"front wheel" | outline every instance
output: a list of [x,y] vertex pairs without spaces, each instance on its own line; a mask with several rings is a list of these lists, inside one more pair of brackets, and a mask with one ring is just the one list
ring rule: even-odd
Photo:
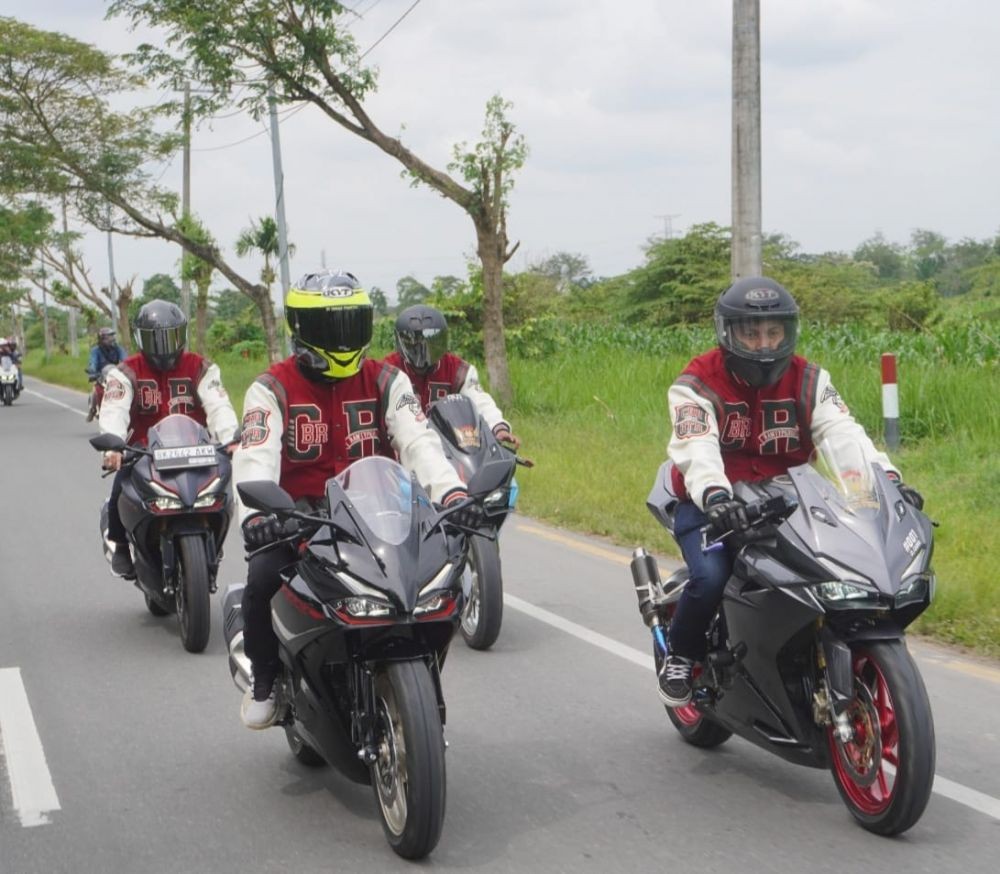
[[207,554],[203,537],[196,534],[185,534],[178,538],[179,555],[180,561],[176,591],[176,602],[183,646],[188,652],[201,653],[207,645],[210,633],[210,574]]
[[430,853],[439,841],[444,819],[446,795],[444,741],[435,687],[427,664],[422,661],[387,662],[377,673],[375,679],[377,760],[371,766],[372,782],[384,833],[392,849],[402,858],[419,859]]
[[498,541],[473,535],[470,543],[467,569],[471,576],[471,590],[462,614],[460,628],[465,641],[472,649],[485,650],[492,646],[499,636],[503,610],[503,588]]
[[867,830],[886,836],[902,833],[916,823],[927,805],[933,785],[936,753],[933,720],[925,686],[916,666],[902,640],[860,644],[852,648],[855,697],[849,704],[846,712],[853,737],[844,743],[832,727],[827,731],[833,777],[843,800],[854,817]]
[[2,387],[2,402],[5,406],[9,406],[13,403],[14,394],[12,385],[6,382]]

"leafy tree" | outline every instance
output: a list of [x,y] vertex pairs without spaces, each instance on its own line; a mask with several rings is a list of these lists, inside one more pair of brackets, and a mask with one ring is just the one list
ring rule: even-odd
[[514,174],[526,161],[527,147],[506,115],[511,106],[497,94],[488,101],[482,138],[475,146],[456,145],[448,171],[458,173],[464,184],[416,156],[399,138],[388,136],[373,121],[362,102],[376,89],[376,72],[361,65],[362,53],[341,18],[354,12],[335,0],[201,0],[196,4],[174,0],[113,0],[109,12],[164,31],[168,49],[143,44],[133,58],[145,72],[176,88],[186,81],[200,82],[213,94],[193,101],[194,114],[205,117],[230,99],[259,119],[268,109],[269,99],[279,104],[311,102],[332,121],[399,161],[415,184],[425,184],[461,207],[473,222],[484,279],[486,364],[493,390],[504,403],[512,397],[504,341],[502,299],[502,270],[518,246],[510,246],[507,235],[507,207]]
[[529,266],[529,271],[553,279],[557,284],[557,289],[561,294],[569,291],[571,287],[585,288],[594,283],[592,273],[587,259],[584,255],[566,252],[559,252],[536,264]]
[[[192,254],[185,252],[181,260],[181,279],[194,282],[196,291],[194,350],[204,355],[208,322],[209,290],[215,268],[212,263]],[[206,247],[214,245],[214,239],[204,226],[192,214],[185,214],[178,225],[188,237]]]
[[854,251],[853,259],[858,262],[866,262],[872,264],[876,270],[879,279],[885,281],[899,280],[904,278],[906,270],[906,260],[904,251],[902,246],[887,241],[880,230],[874,235],[861,243]]
[[380,317],[388,315],[389,309],[387,297],[383,291],[377,286],[372,286],[368,293],[373,305],[375,315]]
[[432,292],[412,276],[407,275],[396,282],[396,286],[398,310],[400,311],[408,307],[425,302]]
[[923,229],[918,229],[911,232],[911,254],[916,278],[920,280],[932,279],[940,272],[947,262],[947,239],[939,233]]
[[158,273],[149,277],[144,281],[141,293],[136,302],[140,306],[152,300],[157,299],[168,301],[180,305],[181,301],[181,290],[174,278],[165,273]]

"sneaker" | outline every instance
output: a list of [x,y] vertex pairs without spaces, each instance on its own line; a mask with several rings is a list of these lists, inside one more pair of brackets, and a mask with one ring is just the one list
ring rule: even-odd
[[255,678],[252,685],[244,695],[241,706],[241,718],[246,727],[255,730],[266,729],[275,723],[278,715],[277,700],[275,685],[275,676],[269,673]]
[[129,551],[128,544],[115,544],[115,549],[111,558],[111,570],[114,575],[127,579],[135,579],[136,575],[135,568]]
[[658,674],[659,697],[664,704],[669,707],[680,707],[688,704],[691,700],[692,688],[692,675],[693,661],[684,657],[671,655],[663,663]]
[[92,422],[96,415],[96,411],[94,407],[90,407],[87,414],[85,422]]

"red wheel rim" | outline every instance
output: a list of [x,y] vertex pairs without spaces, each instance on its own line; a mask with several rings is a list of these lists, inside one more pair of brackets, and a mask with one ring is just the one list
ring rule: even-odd
[[677,719],[684,725],[688,727],[692,727],[696,725],[702,717],[699,711],[691,703],[680,707],[673,708],[673,712]]
[[[861,695],[856,696],[848,708],[848,718],[854,731],[854,739],[842,745],[836,738],[833,727],[828,729],[828,739],[835,777],[853,806],[866,815],[879,815],[888,808],[894,796],[896,773],[899,762],[899,737],[894,705],[884,676],[876,661],[867,655],[858,655],[854,661],[855,683],[864,685],[870,694],[871,702],[864,701]],[[879,733],[877,738],[871,734],[876,729]]]

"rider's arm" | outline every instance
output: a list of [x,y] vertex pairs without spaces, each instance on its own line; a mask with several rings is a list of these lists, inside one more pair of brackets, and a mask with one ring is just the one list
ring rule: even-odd
[[811,435],[815,446],[825,439],[830,442],[835,452],[842,447],[849,449],[861,449],[866,459],[877,462],[885,469],[899,474],[898,470],[885,453],[877,449],[861,424],[856,421],[843,400],[832,384],[830,374],[824,369],[820,368],[817,384],[815,405],[812,412]]
[[668,455],[683,476],[685,488],[693,501],[700,509],[704,509],[702,502],[706,490],[712,487],[722,488],[732,496],[733,488],[726,475],[720,445],[720,434],[715,404],[701,383],[691,380],[683,380],[673,383],[668,392],[668,409],[671,419],[672,430],[667,450]]
[[131,407],[134,395],[134,389],[131,381],[119,368],[115,367],[109,372],[106,382],[105,392],[101,407],[98,421],[101,433],[113,433],[125,441],[129,428]]
[[93,347],[90,352],[89,361],[86,369],[89,374],[96,375],[100,369],[98,359],[99,353],[97,347]]
[[419,400],[414,393],[411,382],[403,372],[399,371],[394,376],[388,388],[389,395],[386,407],[386,425],[393,448],[397,453],[402,465],[416,474],[418,480],[428,491],[433,501],[440,502],[452,491],[464,490],[464,486],[444,454],[438,435],[429,428]]
[[470,399],[478,412],[491,430],[496,431],[498,425],[503,425],[507,431],[511,430],[510,425],[504,419],[501,411],[490,394],[484,390],[479,380],[477,368],[469,362],[465,379],[460,389],[460,393]]
[[199,400],[206,413],[207,427],[217,442],[226,443],[232,441],[238,433],[238,420],[230,398],[222,383],[220,370],[217,364],[205,362],[207,366],[197,388]]
[[[284,429],[283,409],[274,393],[258,381],[254,381],[245,394],[241,444],[233,456],[233,484],[256,480],[268,480],[278,483],[280,479],[282,446],[281,439]],[[244,506],[237,492],[236,497],[238,519],[241,523],[252,511]]]

